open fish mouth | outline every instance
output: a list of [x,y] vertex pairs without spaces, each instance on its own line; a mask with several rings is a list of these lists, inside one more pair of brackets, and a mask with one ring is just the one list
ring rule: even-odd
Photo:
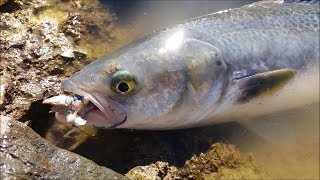
[[[121,104],[107,96],[103,96],[99,94],[95,93],[90,93],[83,88],[77,86],[71,81],[68,80],[64,82],[63,86],[72,92],[78,95],[83,96],[84,100],[83,99],[85,106],[80,109],[84,109],[79,111],[79,115],[83,117],[83,118],[87,120],[87,124],[91,124],[94,126],[102,128],[114,128],[122,124],[126,121],[127,117],[127,108]],[[88,101],[89,101],[96,107],[92,107]],[[85,107],[87,106],[89,109]]]
[[50,98],[43,101],[44,104],[49,104],[54,106],[52,111],[56,113],[56,120],[66,121],[70,122],[76,125],[92,125],[99,128],[107,128],[105,129],[115,128],[120,125],[124,123],[127,119],[127,108],[112,98],[95,93],[88,92],[85,88],[75,85],[72,81],[66,80],[63,85],[64,87],[80,97],[74,97],[62,95]]

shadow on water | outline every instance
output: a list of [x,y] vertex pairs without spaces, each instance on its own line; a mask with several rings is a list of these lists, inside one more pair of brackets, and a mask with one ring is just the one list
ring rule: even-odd
[[111,130],[105,131],[101,130],[96,137],[96,139],[89,140],[78,147],[75,152],[84,156],[94,161],[99,164],[110,168],[118,172],[125,173],[132,168],[136,166],[142,166],[157,162],[158,161],[164,161],[177,167],[183,166],[186,160],[190,158],[192,155],[196,155],[206,151],[214,142],[220,142],[231,143],[237,145],[236,142],[232,142],[235,136],[241,136],[247,139],[256,139],[260,141],[264,141],[260,137],[255,134],[236,122],[226,123],[209,127],[180,130],[162,131],[145,131],[123,130]]

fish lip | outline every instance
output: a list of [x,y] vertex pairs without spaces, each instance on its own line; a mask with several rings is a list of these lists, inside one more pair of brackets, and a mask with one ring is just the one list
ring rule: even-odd
[[104,129],[106,130],[113,129],[121,125],[126,122],[127,118],[127,114],[124,119],[120,122],[113,125],[109,127],[102,127],[94,125],[93,126],[97,128]]
[[[106,126],[100,127],[93,124],[94,127],[102,128],[107,129],[112,129],[117,127],[121,125],[126,122],[128,111],[127,113],[127,108],[119,103],[117,101],[110,97],[106,96],[102,96],[98,94],[94,93],[89,93],[86,89],[76,85],[76,84],[69,80],[67,80],[63,82],[62,86],[70,91],[74,93],[85,97],[86,98],[93,104],[104,114],[106,119],[112,119],[110,120],[105,120],[109,122],[111,125],[112,126],[104,127]],[[110,113],[107,112],[110,111],[105,108],[104,107],[101,102],[102,102],[103,97],[106,98],[108,98],[109,102],[107,103],[111,104],[110,101],[117,103],[115,106],[120,105],[122,106],[118,109],[121,109],[125,111],[119,115],[125,114],[124,118],[123,118],[120,120],[113,120],[116,118],[111,117]]]

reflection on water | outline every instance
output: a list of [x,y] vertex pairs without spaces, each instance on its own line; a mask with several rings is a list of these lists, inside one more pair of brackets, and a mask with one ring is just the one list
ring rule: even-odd
[[[267,171],[271,178],[319,178],[319,103],[305,106],[304,107],[259,118],[243,125],[235,123],[222,124],[211,127],[201,128],[190,130],[184,130],[165,132],[160,132],[140,131],[136,132],[128,131],[109,131],[104,133],[105,140],[112,148],[94,144],[95,147],[104,148],[105,156],[101,157],[101,155],[94,152],[89,152],[81,149],[92,146],[92,142],[82,145],[78,150],[100,164],[108,166],[117,171],[124,172],[129,169],[121,167],[126,161],[143,159],[140,157],[135,157],[136,151],[147,151],[138,155],[145,155],[143,162],[139,161],[131,165],[146,165],[157,160],[162,160],[167,161],[173,165],[181,166],[183,162],[193,154],[199,153],[203,151],[213,142],[224,141],[235,144],[244,152],[248,152],[252,153]],[[106,1],[100,0],[107,6],[115,11],[119,16],[119,24],[123,24],[132,23],[143,34],[148,33],[186,19],[225,9],[237,7],[253,2],[253,0],[231,1],[122,1]],[[165,148],[168,156],[164,156],[150,151],[155,147]],[[141,146],[141,150],[133,145],[138,142]],[[105,158],[107,161],[99,163],[99,158]],[[116,143],[120,141],[126,140],[126,143]],[[128,157],[121,157],[124,153]],[[127,138],[132,136],[132,140]],[[157,139],[157,142],[152,140]]]

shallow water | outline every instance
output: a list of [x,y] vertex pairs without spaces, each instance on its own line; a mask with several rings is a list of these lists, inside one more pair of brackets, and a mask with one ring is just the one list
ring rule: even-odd
[[[99,164],[110,168],[121,173],[125,173],[135,166],[149,165],[157,161],[164,161],[177,167],[182,167],[187,159],[193,156],[207,151],[213,143],[221,142],[233,144],[244,153],[251,153],[261,165],[261,171],[266,171],[269,177],[274,179],[279,178],[293,179],[291,178],[319,179],[319,76],[318,74],[314,81],[310,82],[311,78],[307,76],[299,81],[297,85],[290,88],[291,92],[295,91],[296,87],[303,87],[301,94],[308,95],[308,98],[315,99],[316,103],[307,105],[285,112],[280,112],[254,119],[250,121],[229,122],[201,128],[166,131],[99,130],[97,135],[81,145],[74,151],[94,161]],[[117,25],[107,27],[111,29],[101,32],[109,38],[94,38],[81,42],[79,46],[88,49],[88,59],[76,61],[70,64],[58,64],[58,66],[66,66],[66,70],[54,71],[54,75],[59,74],[63,77],[69,76],[86,64],[123,45],[135,39],[151,32],[185,20],[189,18],[211,13],[220,10],[237,7],[254,2],[253,0],[239,1],[157,1],[139,1],[105,1],[101,0],[105,7],[114,11],[118,15]],[[64,139],[67,133],[72,137],[72,132],[66,133],[65,125],[58,126],[57,131],[60,136],[55,137],[45,136],[45,129],[41,129],[41,124],[48,124],[50,107],[43,106],[40,96],[38,101],[32,100],[32,106],[20,120],[31,120],[31,127],[39,133],[59,146],[65,148],[74,149],[80,142],[73,144],[76,140],[69,138]],[[46,17],[57,13],[55,8],[53,12],[49,8],[35,17],[30,20],[36,21],[46,19]],[[294,102],[306,98],[292,94],[284,104],[289,106]],[[113,22],[113,17],[104,12],[98,16]],[[96,15],[86,11],[82,16],[87,18],[87,22]],[[270,102],[270,106],[285,102],[278,99]],[[54,20],[64,17],[65,11]],[[15,93],[9,92],[16,99]],[[98,21],[103,25],[106,21]],[[44,78],[38,74],[37,78]],[[120,37],[120,40],[111,36]],[[117,31],[113,36],[111,32]],[[286,91],[282,93],[291,94]],[[84,139],[87,137],[79,137]]]
[[[248,123],[238,123],[234,122],[215,125],[210,127],[183,130],[169,131],[138,131],[120,130],[101,132],[105,140],[109,147],[102,146],[100,141],[90,141],[79,147],[76,151],[94,160],[100,164],[105,165],[117,171],[124,172],[136,165],[147,165],[156,161],[162,160],[179,167],[193,154],[198,154],[205,151],[212,143],[221,141],[235,144],[241,151],[251,153],[263,166],[270,178],[300,178],[315,179],[319,178],[319,102],[311,105],[307,105],[303,107],[258,118]],[[110,7],[119,15],[118,24],[123,25],[131,24],[140,32],[140,36],[147,34],[155,30],[180,22],[189,18],[206,14],[220,10],[238,7],[255,2],[251,0],[244,1],[133,1],[101,1],[106,7]],[[94,146],[99,147],[100,150],[88,152],[88,148]],[[126,168],[122,165],[128,162],[132,162]],[[105,152],[103,156],[99,153],[100,151]],[[155,152],[154,148],[162,149]],[[141,148],[137,148],[137,142]],[[134,152],[140,151],[138,155]],[[104,160],[98,160],[104,157]],[[290,100],[286,103],[290,104]]]
[[233,136],[231,141],[236,144],[242,152],[247,152],[252,153],[254,157],[258,160],[271,178],[300,179],[317,179],[319,176],[319,103],[315,103],[298,108],[258,118],[244,124],[248,131],[253,131],[260,138],[255,138],[242,136],[240,132],[237,136]]
[[208,0],[172,0],[174,1],[166,0],[146,0],[138,0],[134,1],[126,0],[119,1],[113,0],[100,0],[101,3],[105,4],[106,7],[111,9],[118,15],[120,24],[126,24],[130,23],[134,24],[139,31],[144,34],[149,33],[155,30],[158,30],[177,23],[182,22],[188,19],[200,16],[227,9],[240,7],[257,1],[259,0],[242,0],[232,1],[216,0],[212,1]]

